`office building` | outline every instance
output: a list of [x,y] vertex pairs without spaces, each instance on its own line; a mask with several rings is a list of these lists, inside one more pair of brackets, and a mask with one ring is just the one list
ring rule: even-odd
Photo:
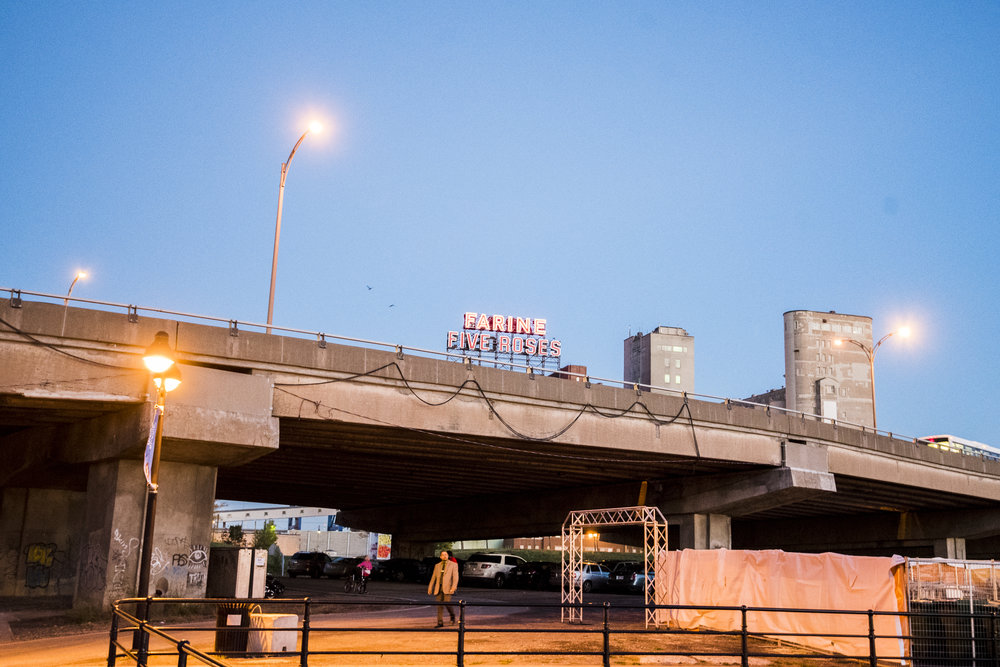
[[648,334],[639,333],[624,340],[624,378],[627,386],[634,384],[653,385],[655,391],[669,390],[679,392],[694,392],[694,338],[681,327],[660,326]]

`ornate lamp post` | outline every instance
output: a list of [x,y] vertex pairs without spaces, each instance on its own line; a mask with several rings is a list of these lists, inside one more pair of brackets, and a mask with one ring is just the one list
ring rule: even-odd
[[835,345],[841,345],[846,342],[854,345],[864,352],[869,363],[872,407],[873,428],[877,430],[877,420],[875,390],[874,361],[875,355],[882,344],[891,337],[897,333],[902,337],[907,337],[911,334],[909,327],[903,327],[896,331],[891,332],[880,338],[871,348],[856,339],[837,339],[834,341]]
[[152,552],[152,546],[158,490],[158,477],[166,393],[176,388],[180,383],[180,374],[176,366],[172,350],[169,345],[169,338],[167,332],[159,331],[143,356],[144,363],[152,374],[152,378],[157,390],[157,397],[154,416],[154,435],[147,444],[144,460],[144,470],[147,481],[147,497],[139,568],[138,597],[147,597],[149,593],[149,582]]
[[270,335],[273,315],[274,294],[276,279],[276,269],[280,235],[283,201],[283,195],[288,168],[297,150],[302,142],[309,133],[322,131],[322,125],[317,122],[313,122],[297,141],[290,154],[287,161],[282,164],[279,189],[276,223],[272,261],[267,317],[267,327],[266,332]]

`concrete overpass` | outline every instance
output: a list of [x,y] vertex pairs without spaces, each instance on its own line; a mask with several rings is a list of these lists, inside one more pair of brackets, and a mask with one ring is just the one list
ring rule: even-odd
[[995,557],[1000,531],[1000,463],[934,450],[908,440],[757,406],[707,401],[489,368],[395,351],[328,343],[321,337],[287,336],[143,316],[133,307],[116,312],[10,298],[0,305],[0,480],[3,492],[0,519],[0,595],[73,594],[79,605],[101,605],[134,591],[145,488],[140,459],[149,429],[153,391],[139,357],[159,329],[169,332],[185,380],[167,401],[152,583],[169,595],[203,594],[213,498],[337,507],[348,526],[393,534],[396,551],[421,550],[428,541],[555,534],[569,510],[647,504],[658,506],[671,521],[672,548],[773,548],[850,553]]

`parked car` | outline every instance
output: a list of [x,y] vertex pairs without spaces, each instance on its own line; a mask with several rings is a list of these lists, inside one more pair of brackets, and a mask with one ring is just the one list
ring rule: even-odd
[[[603,588],[607,586],[610,574],[609,569],[605,565],[589,561],[584,561],[579,569],[574,572],[576,582],[584,593],[588,593],[594,590]],[[550,578],[550,582],[556,586],[561,586],[561,568],[556,568]]]
[[318,578],[325,574],[325,569],[332,561],[331,557],[324,553],[320,552],[297,552],[291,556],[287,566],[287,574],[293,578],[299,575],[307,575],[313,578]]
[[461,575],[464,581],[471,583],[478,582],[487,582],[498,588],[503,588],[510,578],[513,569],[527,562],[522,558],[516,555],[497,553],[476,553],[469,557],[461,571]]
[[415,582],[419,582],[423,581],[426,573],[426,566],[420,560],[409,558],[391,558],[384,561],[380,561],[377,570],[373,572],[373,577],[378,579],[401,582],[406,581]]
[[325,576],[332,578],[345,578],[350,576],[354,571],[358,563],[362,561],[362,557],[338,557],[332,559],[331,563],[327,565],[324,571]]
[[644,589],[647,576],[652,579],[653,575],[652,571],[644,572],[644,563],[633,561],[621,561],[614,565],[611,570],[609,578],[609,586],[614,589],[622,592],[633,593],[642,593]]
[[541,589],[549,585],[553,570],[557,572],[561,568],[559,563],[540,561],[528,561],[514,568],[511,573],[510,580],[514,586],[522,588]]

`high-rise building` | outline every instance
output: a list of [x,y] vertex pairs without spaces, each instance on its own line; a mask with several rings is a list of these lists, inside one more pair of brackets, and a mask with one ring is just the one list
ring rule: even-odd
[[639,333],[624,340],[624,377],[626,385],[641,384],[682,392],[694,392],[694,338],[683,329],[678,327],[660,326],[648,334]]
[[840,314],[833,311],[825,312],[797,310],[784,313],[785,367],[785,404],[790,409],[867,426],[873,425],[870,367],[866,353],[859,347],[845,342],[854,340],[871,350],[873,344],[872,321],[870,317]]

